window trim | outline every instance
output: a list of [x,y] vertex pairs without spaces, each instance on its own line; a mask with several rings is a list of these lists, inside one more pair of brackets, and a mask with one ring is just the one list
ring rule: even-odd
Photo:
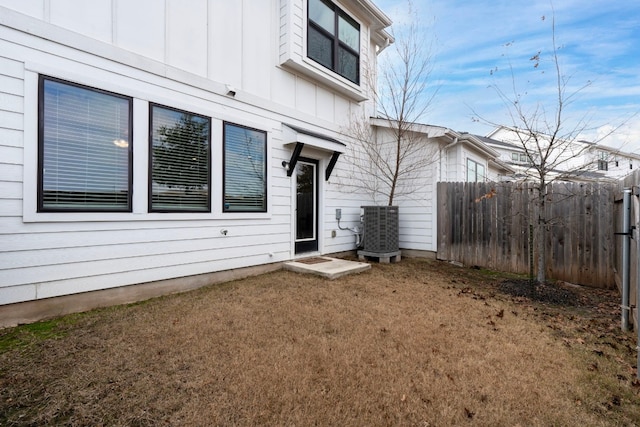
[[[361,53],[362,49],[361,36],[361,25],[341,8],[329,0],[308,0],[307,5],[306,34],[306,57],[315,63],[354,84],[360,86],[361,74]],[[311,57],[309,53],[309,29],[310,27],[332,41],[332,67],[328,67]],[[322,3],[333,11],[334,30],[335,34],[330,34],[320,25],[311,19],[309,1],[317,1]],[[358,29],[358,37],[359,51],[356,51],[347,44],[340,40],[339,29],[339,22],[341,17]],[[339,56],[340,48],[344,49],[349,53],[355,56],[357,60],[355,80],[339,72]]]
[[[147,208],[149,213],[171,213],[186,214],[211,213],[212,209],[212,121],[211,117],[177,108],[153,102],[148,102],[148,160],[147,169],[148,177],[147,182],[148,186],[147,201]],[[153,116],[152,112],[154,107],[165,109],[206,119],[208,123],[209,128],[207,152],[207,164],[208,168],[207,175],[207,182],[208,190],[206,210],[192,210],[170,209],[153,209],[153,142]]]
[[[38,73],[37,104],[37,190],[36,213],[107,213],[111,214],[124,213],[131,213],[133,210],[133,147],[134,143],[133,122],[133,97],[102,89]],[[108,209],[84,208],[80,207],[76,208],[53,208],[44,206],[44,175],[43,171],[45,158],[44,153],[44,94],[44,88],[46,80],[94,92],[119,98],[126,100],[128,104],[128,130],[130,137],[128,148],[127,177],[128,182],[127,189],[127,205],[125,209]]]
[[[221,212],[226,215],[235,214],[263,214],[268,213],[269,209],[268,188],[268,132],[264,130],[225,120],[222,123],[222,148],[221,199]],[[263,149],[264,161],[264,181],[263,185],[264,203],[264,209],[260,210],[252,210],[248,209],[238,210],[229,210],[225,205],[226,175],[226,147],[227,143],[226,132],[227,125],[233,126],[244,129],[259,132],[264,134],[264,145]]]

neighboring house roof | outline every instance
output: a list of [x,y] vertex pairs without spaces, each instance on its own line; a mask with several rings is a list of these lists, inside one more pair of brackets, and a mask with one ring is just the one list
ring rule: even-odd
[[495,168],[500,170],[506,173],[507,174],[514,174],[516,171],[516,169],[512,167],[508,164],[496,158],[497,159],[489,159],[489,163],[495,165]]
[[508,142],[500,141],[486,136],[474,135],[475,137],[479,139],[484,143],[490,146],[495,146],[503,148],[511,149],[512,150],[524,152],[523,148]]
[[[407,127],[411,132],[422,133],[431,138],[439,138],[443,137],[452,142],[443,148],[447,149],[459,144],[466,145],[479,152],[487,158],[489,162],[499,169],[508,173],[514,173],[515,169],[503,162],[499,160],[500,153],[486,143],[490,139],[465,132],[458,132],[448,128],[440,126],[417,123],[412,123]],[[371,125],[377,127],[393,128],[398,121],[381,117],[371,117]]]

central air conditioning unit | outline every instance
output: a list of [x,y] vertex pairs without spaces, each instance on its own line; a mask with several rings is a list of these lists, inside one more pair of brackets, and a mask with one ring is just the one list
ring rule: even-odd
[[399,251],[399,242],[398,207],[394,206],[362,206],[363,212],[363,225],[362,248],[365,252],[380,253],[390,253]]

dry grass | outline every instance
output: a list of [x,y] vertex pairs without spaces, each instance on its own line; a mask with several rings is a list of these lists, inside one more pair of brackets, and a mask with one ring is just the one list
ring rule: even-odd
[[32,326],[0,331],[0,425],[405,425],[426,426],[461,425],[632,425],[640,419],[640,399],[634,370],[633,335],[617,332],[615,293],[584,291],[592,304],[580,307],[546,306],[498,293],[497,279],[482,272],[424,260],[405,260],[395,265],[374,265],[373,271],[332,281],[283,271],[126,307],[115,307]]

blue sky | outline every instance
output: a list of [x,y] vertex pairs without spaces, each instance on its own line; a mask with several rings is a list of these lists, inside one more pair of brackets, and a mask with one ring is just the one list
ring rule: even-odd
[[[616,133],[600,142],[630,152],[640,152],[640,0],[557,0],[553,3],[547,0],[413,0],[425,39],[432,42],[433,67],[430,86],[438,91],[424,122],[449,128],[484,135],[492,129],[487,123],[472,120],[475,111],[489,121],[509,125],[513,123],[492,85],[510,94],[513,80],[521,94],[526,92],[529,103],[541,102],[549,108],[556,106],[553,93],[558,90],[549,56],[552,51],[552,18],[555,18],[555,32],[561,69],[565,76],[570,76],[568,93],[590,82],[568,107],[567,125],[580,118],[587,118],[589,127],[580,137],[593,141],[597,140],[613,126],[624,124]],[[397,32],[410,20],[406,0],[376,0],[376,4],[393,20]],[[541,51],[541,61],[536,69],[530,58]],[[510,76],[513,68],[515,79]]]

